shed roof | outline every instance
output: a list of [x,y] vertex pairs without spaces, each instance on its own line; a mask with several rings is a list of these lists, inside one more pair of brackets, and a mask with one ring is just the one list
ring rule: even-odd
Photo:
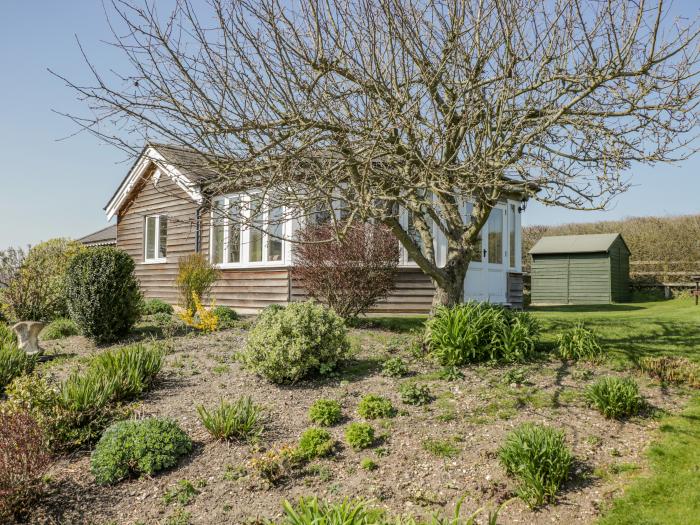
[[116,244],[117,232],[117,226],[116,225],[111,225],[78,239],[78,242],[88,246],[92,246],[111,245]]
[[610,234],[599,234],[577,235],[555,236],[544,237],[539,240],[529,252],[531,255],[552,254],[577,253],[603,253],[608,252],[610,248],[619,237],[629,252],[624,240],[619,233],[612,233]]

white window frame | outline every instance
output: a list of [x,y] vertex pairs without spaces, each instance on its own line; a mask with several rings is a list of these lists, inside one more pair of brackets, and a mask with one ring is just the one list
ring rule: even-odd
[[[144,233],[144,244],[143,248],[144,252],[144,264],[161,264],[167,262],[167,231],[166,234],[166,257],[159,257],[160,249],[160,225],[161,217],[165,216],[167,221],[167,216],[163,214],[150,214],[144,217],[143,229]],[[154,254],[156,256],[152,258],[148,258],[148,219],[152,218],[156,218],[155,227]]]
[[[506,268],[511,272],[518,273],[522,272],[522,239],[521,216],[521,201],[509,200],[506,203],[506,225],[505,229],[506,239],[503,245],[507,247],[505,263]],[[515,232],[515,245],[511,247],[510,238],[510,217],[513,213]],[[515,265],[513,266],[510,265],[510,260],[511,250],[515,255],[514,259]]]
[[[225,269],[268,267],[282,267],[287,266],[289,259],[289,253],[287,240],[290,229],[290,221],[286,218],[282,223],[282,253],[280,261],[268,261],[268,245],[270,237],[268,233],[269,221],[269,197],[263,197],[262,261],[250,261],[250,207],[251,198],[261,193],[253,191],[218,196],[213,202],[223,202],[226,214],[223,220],[224,235],[223,250],[223,263],[214,262],[213,238],[214,234],[215,208],[211,208],[210,219],[209,246],[209,260],[216,268]],[[240,262],[228,262],[229,255],[230,217],[228,212],[232,200],[239,203],[242,220],[240,232]],[[282,216],[286,217],[286,208],[282,206]]]

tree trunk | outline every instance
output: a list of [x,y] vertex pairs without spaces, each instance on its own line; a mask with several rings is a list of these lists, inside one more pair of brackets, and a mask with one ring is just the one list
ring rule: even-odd
[[435,293],[433,298],[432,309],[442,306],[453,306],[462,302],[464,298],[464,283],[469,264],[469,260],[468,256],[448,257],[448,263],[441,271],[441,279],[432,278],[433,285],[435,286]]

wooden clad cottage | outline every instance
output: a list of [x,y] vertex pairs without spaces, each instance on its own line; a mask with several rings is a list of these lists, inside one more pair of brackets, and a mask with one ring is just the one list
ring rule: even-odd
[[542,237],[529,252],[532,257],[531,291],[533,304],[602,304],[629,300],[630,291],[629,276],[629,261],[630,251],[621,234],[603,234]]
[[[243,313],[253,313],[270,304],[283,304],[304,298],[306,294],[292,278],[292,243],[287,241],[301,224],[296,220],[269,222],[274,231],[266,231],[267,217],[280,211],[266,208],[264,202],[257,203],[255,191],[203,197],[203,183],[212,175],[194,161],[191,152],[170,146],[148,144],[105,207],[108,220],[116,217],[116,245],[130,254],[136,262],[136,272],[146,297],[162,299],[174,305],[177,301],[175,282],[179,257],[196,252],[204,253],[220,270],[220,277],[212,290],[217,304],[229,306]],[[465,283],[465,297],[520,307],[522,302],[520,201],[518,195],[497,204],[482,232],[482,255],[471,263]],[[375,308],[375,312],[416,314],[429,312],[434,292],[430,279],[402,251],[395,289],[389,297]],[[244,203],[243,209],[259,209],[261,228],[246,228],[219,218],[209,206],[209,202],[226,209]],[[444,258],[444,249],[438,242],[437,253]]]

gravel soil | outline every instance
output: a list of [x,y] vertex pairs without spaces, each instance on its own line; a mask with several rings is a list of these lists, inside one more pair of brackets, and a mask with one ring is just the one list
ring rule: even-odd
[[[653,409],[646,416],[622,422],[607,420],[584,403],[583,390],[599,375],[632,373],[612,369],[604,364],[567,364],[552,358],[522,366],[482,366],[465,368],[463,378],[451,381],[440,378],[439,369],[429,361],[411,357],[405,337],[379,330],[352,330],[354,356],[335,377],[281,387],[272,385],[241,368],[234,355],[245,344],[246,330],[234,329],[209,335],[186,335],[167,339],[170,349],[160,382],[135,408],[135,416],[161,416],[176,419],[195,441],[195,451],[176,468],[152,477],[128,480],[111,487],[97,486],[89,471],[89,450],[58,459],[49,472],[46,495],[34,505],[28,522],[46,524],[178,524],[259,523],[280,518],[282,500],[312,495],[331,500],[350,498],[368,499],[392,513],[426,516],[436,512],[450,517],[461,498],[465,515],[483,507],[487,511],[507,502],[500,512],[499,524],[591,523],[630,478],[645,470],[643,452],[658,425],[657,411],[678,412],[687,398],[682,390],[663,388],[643,376],[635,377]],[[533,511],[515,497],[515,484],[500,467],[496,451],[509,431],[523,422],[538,422],[562,428],[577,460],[571,478],[554,503]],[[257,476],[248,463],[258,451],[295,443],[309,424],[307,412],[314,399],[336,398],[343,406],[344,421],[329,430],[339,442],[335,456],[313,462],[272,487]],[[259,445],[215,442],[198,421],[196,406],[213,406],[222,400],[249,394],[265,410],[265,429]],[[372,422],[379,440],[373,448],[358,453],[342,443],[345,424],[361,420],[355,410],[360,398],[369,392],[389,397],[398,411],[394,418]],[[99,350],[79,336],[43,344],[55,358],[42,366],[47,373],[60,378]],[[398,389],[401,382],[428,384],[435,399],[428,406],[418,407],[402,404]],[[199,491],[187,505],[164,502],[164,494],[181,480],[190,480]],[[381,361],[397,354],[407,361],[412,374],[399,380],[381,375]],[[450,449],[447,457],[437,457],[425,448],[426,440],[438,440]],[[526,376],[525,384],[507,384],[506,374],[516,368]],[[371,472],[360,467],[363,458],[371,458],[379,467]]]

